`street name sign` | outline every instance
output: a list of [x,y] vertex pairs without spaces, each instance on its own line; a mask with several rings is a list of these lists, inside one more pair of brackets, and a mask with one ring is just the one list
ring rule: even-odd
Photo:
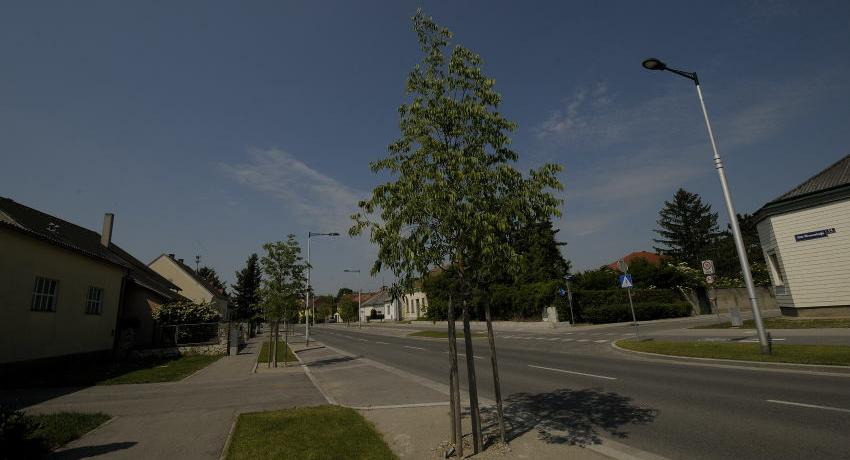
[[633,287],[632,275],[630,274],[619,275],[619,283],[621,288],[629,288]]
[[798,242],[828,237],[830,234],[834,234],[837,230],[834,228],[827,228],[829,229],[824,229],[795,235],[794,237],[796,242]]

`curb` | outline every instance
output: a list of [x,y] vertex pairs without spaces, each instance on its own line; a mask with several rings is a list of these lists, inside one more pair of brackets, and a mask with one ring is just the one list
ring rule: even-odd
[[233,420],[225,443],[223,447],[220,455],[218,460],[225,460],[232,440],[235,429],[236,423],[240,414],[236,413],[233,418]]
[[[295,356],[303,370],[308,378],[314,386],[320,393],[330,405],[339,406],[336,400],[328,393],[323,389],[313,375],[308,366],[301,359],[298,355],[298,353],[293,350],[292,352]],[[320,347],[315,347],[315,349]]]
[[[611,347],[625,354],[633,354],[656,358],[652,361],[674,363],[686,365],[698,365],[707,367],[728,368],[759,371],[778,372],[844,377],[850,377],[850,366],[801,364],[797,363],[765,362],[714,358],[691,357],[639,351],[627,349],[618,346],[616,341],[611,341]],[[832,369],[846,372],[828,372]]]

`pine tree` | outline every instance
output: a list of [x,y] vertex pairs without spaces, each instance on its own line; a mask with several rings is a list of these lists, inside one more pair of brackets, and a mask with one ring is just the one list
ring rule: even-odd
[[704,204],[698,194],[685,191],[680,188],[675,194],[672,201],[665,201],[664,207],[659,212],[658,228],[654,231],[661,237],[652,241],[660,245],[654,248],[661,254],[668,256],[677,261],[688,263],[692,267],[697,267],[702,258],[711,254],[711,250],[720,233],[717,223],[718,214],[712,212],[710,204]]
[[227,295],[225,283],[220,279],[215,269],[207,266],[203,266],[197,271],[198,276],[206,281],[214,287],[219,291],[218,293],[223,295]]
[[247,260],[245,267],[241,270],[235,273],[236,279],[236,283],[231,286],[233,293],[234,308],[238,319],[249,319],[255,317],[258,313],[258,305],[260,301],[260,285],[262,276],[258,263],[258,254],[251,254]]

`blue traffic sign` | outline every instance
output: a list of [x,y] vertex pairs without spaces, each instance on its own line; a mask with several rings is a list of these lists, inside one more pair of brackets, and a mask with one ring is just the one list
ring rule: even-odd
[[621,288],[629,288],[633,287],[633,283],[631,274],[624,274],[619,276],[619,283]]
[[561,287],[558,291],[559,295],[564,296],[567,294],[566,290],[562,288]]

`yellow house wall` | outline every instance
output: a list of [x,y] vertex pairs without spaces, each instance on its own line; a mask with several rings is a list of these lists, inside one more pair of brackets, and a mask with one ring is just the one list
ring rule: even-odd
[[[0,364],[79,353],[112,350],[121,287],[124,271],[121,267],[99,261],[6,228],[0,228]],[[32,294],[36,276],[59,280],[55,312],[31,311]],[[102,315],[85,314],[86,299],[90,285],[103,289]]]

